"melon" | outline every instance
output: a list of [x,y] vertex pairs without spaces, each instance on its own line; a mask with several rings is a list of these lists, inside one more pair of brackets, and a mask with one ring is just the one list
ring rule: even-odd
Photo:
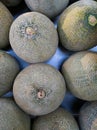
[[66,81],[67,86],[71,93],[75,96],[83,100],[91,101],[96,100],[97,100],[97,53],[88,51],[84,51],[82,52],[78,52],[69,57],[64,63],[62,67],[62,72]]
[[63,100],[65,95],[66,90],[65,81],[63,77],[59,71],[53,67],[49,65],[43,63],[39,63],[37,64],[33,64],[29,66],[20,72],[17,76],[14,82],[13,88],[13,92],[14,98],[16,102],[20,107],[22,109],[27,113],[31,115],[44,115],[49,113],[53,111],[59,107]]
[[11,89],[13,85],[14,80],[18,73],[20,69],[19,65],[16,59],[10,55],[3,51],[0,51],[0,96],[4,95],[6,93],[11,90]]
[[58,44],[58,35],[53,23],[49,18],[42,14],[37,12],[29,12],[21,15],[16,19],[15,20],[11,26],[10,31],[9,37],[10,39],[10,43],[12,47],[12,48],[17,55],[21,58],[27,62],[31,63],[35,63],[47,61],[49,59],[55,54]]
[[79,122],[81,130],[97,130],[97,101],[93,101],[95,102],[89,102],[84,104],[81,109],[80,111],[79,118]]
[[79,128],[76,121],[72,115],[71,113],[70,113],[66,110],[62,108],[58,108],[58,109],[51,113],[37,118],[35,119],[33,124],[32,125],[32,130],[79,130]]
[[27,5],[30,10],[35,11],[42,13],[51,18],[52,18],[58,15],[59,14],[65,9],[69,2],[69,0],[25,0],[25,1]]
[[9,33],[10,27],[13,21],[13,17],[9,11],[4,5],[4,3],[3,5],[1,1],[0,3],[0,49],[2,49],[6,48],[9,44]]
[[73,51],[80,51],[89,49],[97,45],[97,3],[96,1],[88,0],[81,0],[77,2],[76,2],[71,5],[62,13],[58,22],[58,31],[61,43],[66,49]]
[[0,98],[0,130],[30,130],[30,117],[21,110],[12,99],[8,98]]

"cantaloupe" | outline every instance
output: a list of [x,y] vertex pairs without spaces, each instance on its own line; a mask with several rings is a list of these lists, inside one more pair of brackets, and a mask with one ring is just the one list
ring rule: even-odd
[[30,130],[30,117],[21,110],[12,99],[6,98],[0,98],[0,130]]
[[77,52],[76,54],[74,54],[65,61],[62,67],[62,71],[66,81],[67,86],[72,93],[72,94],[81,99],[89,101],[97,100],[97,54],[93,52],[85,51],[81,52]]
[[84,104],[80,111],[79,118],[80,129],[83,130],[97,130],[97,101],[93,102],[89,102]]
[[32,125],[32,129],[30,130],[79,130],[79,128],[76,121],[75,120],[73,116],[69,112],[62,108],[58,108],[58,109],[51,113],[37,118],[35,119],[33,124]]
[[32,11],[36,11],[42,13],[51,18],[55,17],[56,16],[60,13],[65,9],[69,2],[69,0],[25,0],[25,1],[27,5]]
[[3,5],[1,1],[0,4],[0,49],[5,48],[9,45],[9,30],[11,25],[13,21],[13,17],[9,11],[4,5],[4,3]]
[[63,77],[60,72],[53,67],[49,65],[43,63],[39,63],[37,64],[33,64],[29,66],[20,72],[16,78],[14,82],[13,88],[13,92],[14,98],[16,102],[21,108],[22,109],[26,112],[31,115],[44,115],[49,113],[53,111],[59,107],[59,106],[62,102],[64,98],[66,90],[65,81]]
[[12,48],[18,56],[27,62],[32,63],[42,62],[46,61],[53,56],[57,48],[58,44],[58,35],[53,23],[52,22],[49,18],[42,14],[37,12],[29,12],[21,15],[16,19],[15,20],[11,26],[10,31],[9,37],[10,39],[10,43],[12,47]]
[[60,40],[62,44],[65,48],[69,50],[76,51],[86,50],[91,48],[97,45],[97,3],[96,1],[88,0],[81,0],[77,2],[76,2],[71,5],[64,11],[60,17],[58,24],[58,29]]
[[13,85],[14,80],[19,71],[19,65],[15,58],[3,51],[0,51],[0,96],[1,96],[11,90],[11,89]]

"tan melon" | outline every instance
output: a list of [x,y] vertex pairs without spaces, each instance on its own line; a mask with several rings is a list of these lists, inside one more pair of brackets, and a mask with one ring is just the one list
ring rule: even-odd
[[79,52],[75,54],[70,57],[65,61],[62,67],[62,71],[66,81],[67,86],[72,93],[72,94],[81,99],[89,101],[97,100],[97,54],[92,52],[86,51],[82,51],[84,52]]
[[49,113],[53,111],[59,107],[59,106],[62,102],[64,98],[66,89],[65,82],[63,77],[60,72],[53,67],[49,65],[41,63],[37,63],[39,64],[33,64],[26,68],[22,71],[19,74],[16,78],[14,82],[13,88],[13,92],[16,103],[20,106],[23,110],[31,115],[44,115]]
[[0,51],[0,96],[1,96],[11,90],[11,89],[13,85],[14,80],[19,71],[19,65],[17,61],[11,56],[5,52],[4,51]]
[[9,44],[9,30],[11,25],[13,21],[13,18],[11,14],[7,8],[1,3],[3,2],[0,2],[0,48],[6,48]]
[[25,0],[25,1],[27,5],[32,11],[36,11],[42,13],[51,18],[55,17],[56,16],[60,13],[65,9],[69,2],[69,0]]
[[30,130],[30,117],[27,115],[19,108],[18,107],[12,99],[4,98],[0,98],[0,130]]
[[76,2],[71,5],[64,11],[60,17],[58,25],[58,30],[61,42],[64,47],[69,50],[75,51],[79,51],[89,49],[97,45],[97,2],[90,0],[81,0],[77,2]]
[[10,43],[13,49],[18,56],[24,60],[30,63],[34,63],[46,61],[47,60],[53,56],[57,48],[58,44],[58,35],[53,23],[52,24],[51,20],[44,15],[36,12],[28,12],[30,13],[25,13],[19,16],[13,23],[11,27],[9,37],[10,35]]
[[74,118],[69,112],[62,108],[58,108],[58,109],[51,113],[37,118],[35,119],[33,124],[32,125],[32,130],[79,130],[77,123]]
[[93,102],[86,103],[84,104],[80,111],[79,118],[79,122],[81,130],[97,130],[97,101]]

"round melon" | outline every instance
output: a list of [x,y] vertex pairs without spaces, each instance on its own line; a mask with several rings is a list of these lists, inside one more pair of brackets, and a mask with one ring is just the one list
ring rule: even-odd
[[33,64],[29,66],[19,73],[19,74],[16,78],[14,82],[13,89],[14,98],[17,104],[26,112],[31,115],[44,115],[49,113],[53,111],[59,107],[59,106],[62,102],[64,98],[66,89],[65,84],[64,78],[63,77],[60,72],[53,67],[49,65],[41,63],[37,63],[39,64]]
[[23,0],[0,0],[2,2],[7,6],[9,7],[12,6],[16,6]]
[[10,30],[10,36],[9,34],[10,39],[10,43],[13,49],[18,56],[24,60],[30,63],[34,63],[46,61],[47,60],[53,56],[57,48],[58,44],[58,35],[53,23],[52,24],[51,20],[44,15],[37,12],[28,12],[30,13],[25,13],[19,16],[13,23]]
[[0,96],[1,96],[9,91],[10,91],[11,88],[13,84],[13,82],[15,78],[19,71],[19,66],[17,61],[11,56],[5,52],[4,51],[0,51]]
[[72,93],[72,94],[81,99],[89,101],[97,100],[97,53],[86,51],[82,51],[84,52],[78,52],[75,54],[74,54],[67,59],[64,63],[62,67],[62,71],[65,79],[66,81],[67,86]]
[[70,113],[62,108],[58,108],[58,109],[51,113],[43,116],[41,117],[39,117],[35,119],[33,124],[32,125],[32,130],[79,130],[77,123],[74,118],[71,114],[72,113]]
[[25,1],[27,5],[30,10],[40,12],[51,18],[55,17],[56,16],[60,13],[65,9],[69,2],[69,0],[25,0]]
[[61,43],[66,49],[73,51],[77,51],[86,50],[91,48],[97,45],[97,2],[90,0],[81,0],[77,2],[76,2],[71,5],[64,11],[60,17],[58,24],[58,30]]
[[79,122],[81,130],[97,130],[97,101],[93,102],[86,103],[84,104],[80,111],[79,120]]
[[11,25],[13,21],[13,17],[9,11],[2,3],[1,1],[0,4],[0,49],[5,48],[9,45],[9,30]]
[[12,99],[4,98],[0,98],[0,130],[30,130],[30,117],[27,115],[19,108],[18,107]]

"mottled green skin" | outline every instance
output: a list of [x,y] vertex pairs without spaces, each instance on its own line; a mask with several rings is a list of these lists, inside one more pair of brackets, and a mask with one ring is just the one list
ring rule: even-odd
[[30,117],[27,115],[19,108],[18,107],[12,99],[4,98],[0,98],[0,130],[30,130]]
[[72,93],[72,94],[81,99],[89,101],[97,100],[97,54],[92,52],[84,51],[83,52],[79,52],[73,55],[68,59],[65,61],[62,67],[62,71],[66,81],[67,86]]
[[[53,23],[52,24],[51,20],[44,15],[37,12],[31,12],[27,13],[23,13],[25,14],[19,16],[13,23],[10,30],[10,36],[9,34],[10,39],[10,43],[12,47],[16,54],[24,60],[30,63],[34,63],[46,61],[47,60],[53,56],[57,48],[58,44],[58,35]],[[26,31],[25,31],[27,27],[30,27],[36,32],[30,35],[27,35]]]
[[67,111],[62,108],[58,108],[58,109],[51,113],[47,115],[45,115],[41,117],[39,117],[35,119],[33,124],[32,125],[32,130],[79,130],[78,126],[73,116]]
[[5,52],[1,51],[0,52],[0,96],[1,96],[6,93],[10,90],[13,84],[13,82],[15,78],[19,71],[19,66],[16,60],[11,56]]
[[80,111],[79,122],[81,130],[97,130],[97,101],[93,102],[86,103],[84,104]]
[[13,18],[11,14],[7,8],[1,3],[3,2],[0,2],[0,50],[2,48],[6,48],[9,44],[9,30],[11,25],[13,21]]
[[55,17],[56,16],[60,13],[65,9],[69,2],[69,0],[25,0],[25,1],[27,5],[32,11],[36,11],[42,13],[51,18]]
[[23,0],[0,0],[2,2],[7,6],[9,7],[12,6],[16,6]]
[[90,15],[94,15],[97,20],[97,2],[90,0],[81,0],[77,2],[76,2],[68,7],[62,14],[60,17],[58,24],[58,30],[60,39],[62,44],[65,48],[69,50],[76,51],[86,50],[91,48],[97,45],[97,22],[94,27],[90,24],[88,20]]
[[[62,102],[64,98],[66,89],[65,84],[64,78],[63,77],[60,72],[53,67],[49,65],[40,63],[36,64],[31,65],[19,73],[19,74],[15,80],[13,87],[13,92],[15,100],[20,107],[26,112],[32,115],[44,115],[49,113],[53,111],[59,107],[59,106]],[[44,98],[38,98],[38,94],[40,88],[41,89],[45,92],[45,94]]]

